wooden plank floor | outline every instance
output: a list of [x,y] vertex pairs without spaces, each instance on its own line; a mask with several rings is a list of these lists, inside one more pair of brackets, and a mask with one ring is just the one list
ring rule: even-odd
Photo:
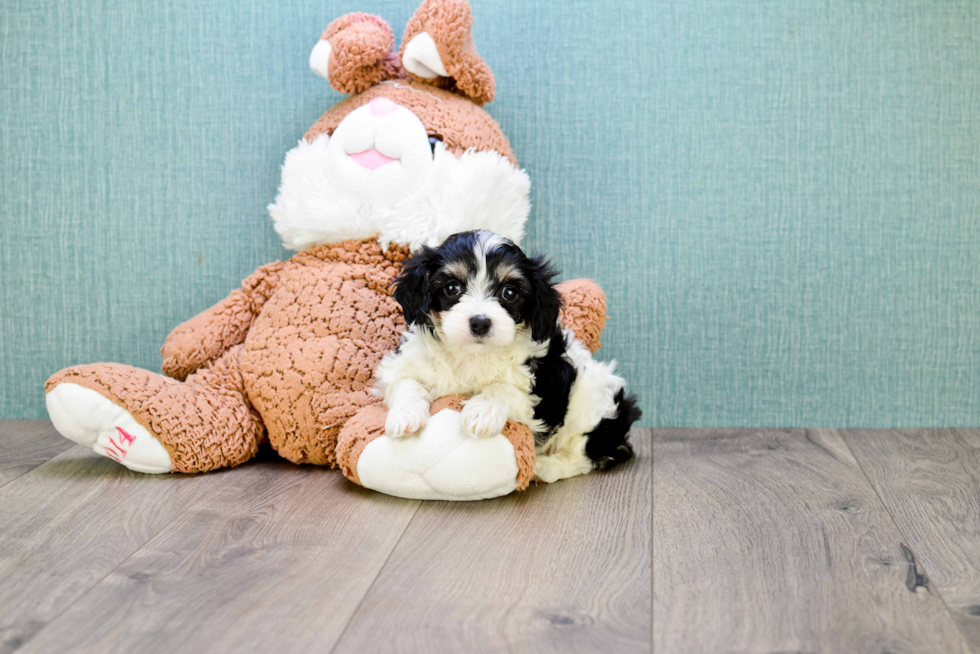
[[52,429],[50,423],[43,421],[11,421],[1,421],[2,427],[0,434],[0,488],[6,484],[71,447],[73,443],[63,438]]
[[[426,503],[393,498],[359,488],[331,469],[294,466],[270,457],[231,470],[199,476],[151,476],[135,474],[80,447],[50,451],[50,424],[0,423],[0,470],[6,460],[35,464],[0,489],[0,652],[140,652],[521,651],[527,643],[557,651],[589,651],[589,647],[612,641],[622,653],[651,651],[651,463],[649,433],[636,433],[638,459],[609,474],[593,475],[480,503]],[[16,433],[30,426],[32,438]],[[51,458],[38,465],[42,450]]]
[[608,474],[595,474],[480,503],[430,503],[391,498],[350,485],[337,471],[289,465],[270,456],[233,470],[198,476],[141,476],[59,438],[47,422],[0,421],[0,654],[12,652],[444,652],[964,652],[980,650],[980,430],[892,431],[661,429],[635,431],[639,459]]
[[930,586],[917,559],[840,436],[833,430],[704,430],[660,430],[655,434],[654,533],[654,643],[656,652],[967,652],[963,639],[941,599]]
[[901,431],[849,431],[842,434],[876,490],[891,511],[894,521],[906,536],[909,547],[916,552],[935,589],[942,598],[974,652],[980,652],[980,430],[905,430]]

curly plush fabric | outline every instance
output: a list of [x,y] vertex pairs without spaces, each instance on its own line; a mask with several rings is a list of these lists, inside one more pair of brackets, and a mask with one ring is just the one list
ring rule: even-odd
[[357,473],[357,462],[365,447],[375,439],[383,436],[387,411],[383,405],[377,404],[365,408],[358,412],[350,419],[339,433],[336,451],[337,464],[348,479],[360,485],[361,483]]
[[[471,37],[472,15],[470,5],[464,0],[425,0],[408,23],[402,41],[400,55],[404,57],[406,46],[414,37],[423,32],[429,33],[436,45],[439,57],[450,76],[424,81],[429,84],[464,94],[479,106],[492,101],[495,91],[495,79],[490,69],[477,53]],[[410,78],[423,81],[410,73]]]
[[[371,394],[373,372],[384,353],[398,346],[398,335],[404,324],[399,305],[390,297],[389,286],[398,270],[398,264],[409,255],[407,248],[393,246],[383,252],[375,239],[313,247],[292,257],[281,273],[279,284],[251,328],[242,357],[242,372],[250,398],[264,420],[272,444],[278,453],[293,462],[333,465],[340,424],[358,408],[376,400]],[[328,418],[333,417],[321,423],[320,414]]]
[[356,12],[341,17],[333,21],[322,34],[321,39],[330,42],[331,52],[328,77],[332,87],[342,93],[359,93],[384,80],[405,77],[405,73],[401,66],[399,57],[394,50],[394,36],[388,24],[378,16]]
[[183,380],[194,371],[218,357],[230,347],[242,343],[255,318],[278,283],[283,264],[277,261],[260,267],[242,283],[241,288],[234,291],[224,300],[174,329],[168,336],[161,350],[163,357],[162,368],[165,374],[179,380]]
[[561,314],[561,323],[574,331],[577,338],[594,354],[601,346],[600,336],[606,322],[607,299],[600,286],[590,279],[577,279],[560,283],[557,287],[563,298],[563,308]]

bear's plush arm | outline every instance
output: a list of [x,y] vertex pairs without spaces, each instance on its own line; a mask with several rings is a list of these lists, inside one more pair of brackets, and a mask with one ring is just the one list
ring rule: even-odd
[[228,297],[175,328],[168,336],[161,350],[163,357],[162,369],[165,374],[181,381],[201,367],[217,358],[234,345],[242,343],[253,321],[277,285],[283,263],[277,261],[260,267],[243,281],[241,287],[233,291]]
[[561,324],[574,332],[576,337],[594,354],[601,345],[600,337],[606,321],[607,298],[599,285],[590,279],[576,279],[560,283],[557,287],[562,296],[563,304],[561,315]]

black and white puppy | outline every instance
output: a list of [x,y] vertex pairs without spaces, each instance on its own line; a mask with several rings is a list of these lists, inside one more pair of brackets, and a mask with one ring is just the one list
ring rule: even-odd
[[529,426],[536,440],[536,478],[548,482],[614,466],[634,456],[628,440],[629,426],[641,416],[634,397],[625,395],[623,379],[613,373],[614,364],[595,362],[587,348],[557,322],[563,302],[552,281],[557,272],[542,257],[528,258],[513,242],[489,231],[472,231],[452,235],[438,248],[426,247],[407,260],[395,281],[394,298],[401,304],[408,327],[398,351],[385,356],[376,373],[379,390],[389,411],[385,427],[388,437],[401,438],[416,433],[427,423],[431,401],[452,393],[469,396],[462,411],[463,427],[474,437],[485,438],[500,434],[508,418]]

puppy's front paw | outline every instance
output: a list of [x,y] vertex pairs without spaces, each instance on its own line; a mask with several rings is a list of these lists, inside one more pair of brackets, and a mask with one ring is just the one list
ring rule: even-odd
[[535,477],[538,481],[546,483],[553,483],[557,481],[561,478],[561,467],[559,461],[551,456],[537,456],[535,463]]
[[461,413],[462,420],[465,428],[469,434],[478,438],[488,438],[501,433],[507,421],[508,416],[505,410],[497,403],[487,399],[481,395],[477,395],[466,402]]
[[426,425],[429,415],[429,405],[424,402],[415,402],[398,406],[389,410],[385,424],[385,434],[391,438],[402,438],[416,433]]

